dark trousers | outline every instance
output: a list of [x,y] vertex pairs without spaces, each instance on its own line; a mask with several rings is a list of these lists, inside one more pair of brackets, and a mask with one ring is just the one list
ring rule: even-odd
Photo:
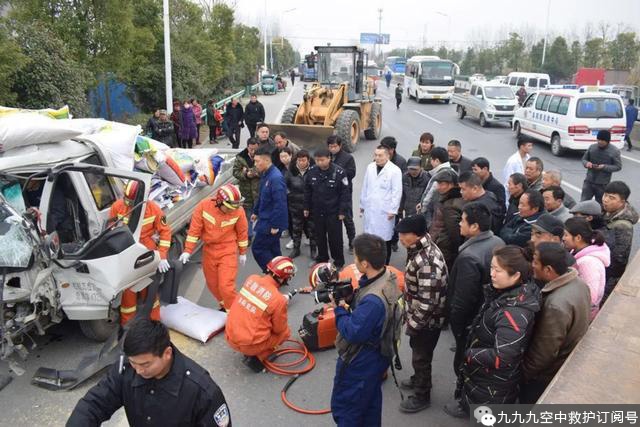
[[402,101],[402,98],[396,98],[396,106],[398,110],[399,108],[399,107]]
[[432,366],[433,354],[440,335],[440,329],[423,329],[414,336],[410,336],[410,346],[412,350],[412,365],[414,370],[414,374],[411,378],[414,387],[415,395],[429,397],[432,386]]
[[291,209],[291,204],[288,209],[291,216],[290,226],[291,224],[291,236],[294,243],[294,248],[300,249],[301,244],[302,234],[304,233],[310,241],[310,246],[316,246],[316,241],[313,222],[310,217],[305,218],[302,209],[298,210]]
[[201,124],[196,124],[196,128],[197,130],[196,134],[196,138],[195,140],[197,145],[200,144],[200,132]]
[[581,197],[581,201],[589,200],[595,197],[595,200],[600,204],[602,204],[602,198],[604,193],[604,189],[607,184],[597,184],[589,182],[585,180],[583,183]]
[[453,366],[455,374],[459,377],[461,372],[461,367],[464,360],[464,356],[466,351],[466,344],[467,336],[466,332],[459,335],[454,333],[455,342],[456,344],[456,349],[454,357]]
[[216,140],[218,126],[216,125],[212,125],[214,126],[209,126],[209,141],[211,142],[215,142]]
[[543,394],[549,383],[545,381],[534,380],[520,386],[519,401],[520,404],[535,404],[542,394]]
[[625,135],[625,141],[628,148],[630,151],[632,148],[632,144],[630,136],[630,133],[629,135]]
[[179,147],[185,149],[191,149],[193,146],[193,140],[191,139],[180,139],[179,142]]
[[236,125],[237,126],[229,126],[229,128],[228,137],[232,145],[232,148],[239,148],[241,130],[240,126]]
[[346,232],[348,239],[349,244],[351,247],[351,244],[356,235],[355,225],[353,219],[353,214],[354,213],[350,212],[345,215],[345,216],[343,221]]
[[386,265],[389,265],[392,252],[392,240],[388,240],[390,241],[386,241],[386,250],[387,252],[386,257]]
[[245,122],[246,125],[248,130],[249,130],[250,136],[251,138],[255,137],[256,127],[257,127],[257,123],[255,123]]
[[342,224],[337,215],[313,215],[313,221],[315,232],[315,238],[318,248],[317,262],[325,262],[329,261],[329,256],[328,249],[330,249],[332,257],[336,266],[341,268],[345,263],[343,251]]
[[280,245],[280,239],[281,231],[274,235],[271,234],[255,233],[254,239],[252,243],[252,251],[254,258],[262,271],[266,271],[266,266],[274,257],[282,255]]

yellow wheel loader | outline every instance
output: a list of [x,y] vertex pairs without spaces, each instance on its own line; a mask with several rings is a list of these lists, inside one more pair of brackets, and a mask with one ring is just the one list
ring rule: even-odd
[[341,136],[344,150],[351,152],[355,150],[362,133],[366,139],[373,140],[379,138],[382,125],[382,112],[380,99],[375,98],[375,81],[364,77],[365,51],[355,46],[317,46],[318,59],[315,64],[318,78],[304,94],[302,103],[286,109],[279,124],[269,124],[272,133],[276,131],[284,131],[289,139],[300,146],[312,150],[321,146],[325,146],[327,137],[334,134]]

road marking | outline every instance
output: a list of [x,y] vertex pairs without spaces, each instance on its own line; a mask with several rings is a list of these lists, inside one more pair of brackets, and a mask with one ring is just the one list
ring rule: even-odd
[[638,163],[640,163],[640,160],[624,155],[621,156],[621,157],[628,160]]
[[577,193],[581,194],[582,190],[582,189],[569,183],[568,182],[563,180],[561,183],[564,186],[576,192]]
[[275,123],[280,123],[283,114],[285,109],[286,109],[289,104],[290,99],[294,92],[294,87],[292,87],[284,103],[277,116],[276,115]]
[[413,110],[414,112],[415,113],[433,121],[439,124],[442,124],[442,122],[432,117],[417,110]]

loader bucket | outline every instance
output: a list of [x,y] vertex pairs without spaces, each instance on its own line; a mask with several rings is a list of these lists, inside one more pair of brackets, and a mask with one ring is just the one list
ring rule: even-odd
[[286,124],[280,123],[278,124],[268,124],[271,136],[272,134],[278,131],[282,131],[286,133],[288,139],[300,147],[312,152],[321,147],[326,147],[326,141],[328,137],[334,134],[335,128],[331,126],[294,124]]

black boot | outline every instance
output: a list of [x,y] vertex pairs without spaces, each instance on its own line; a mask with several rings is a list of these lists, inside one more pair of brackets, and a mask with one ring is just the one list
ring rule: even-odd
[[314,245],[310,245],[310,257],[311,259],[315,259],[317,256],[317,247]]
[[294,246],[294,247],[289,254],[289,258],[291,258],[293,259],[301,255],[300,247],[298,246]]
[[262,362],[255,356],[245,356],[243,363],[244,364],[252,370],[257,373],[259,373],[263,371],[264,370],[264,366]]
[[415,413],[427,409],[430,405],[430,394],[417,394],[415,395],[410,395],[407,399],[402,401],[399,408],[401,412],[410,413]]
[[458,418],[468,418],[469,414],[463,407],[459,400],[455,400],[449,403],[444,406],[444,412],[453,417]]

